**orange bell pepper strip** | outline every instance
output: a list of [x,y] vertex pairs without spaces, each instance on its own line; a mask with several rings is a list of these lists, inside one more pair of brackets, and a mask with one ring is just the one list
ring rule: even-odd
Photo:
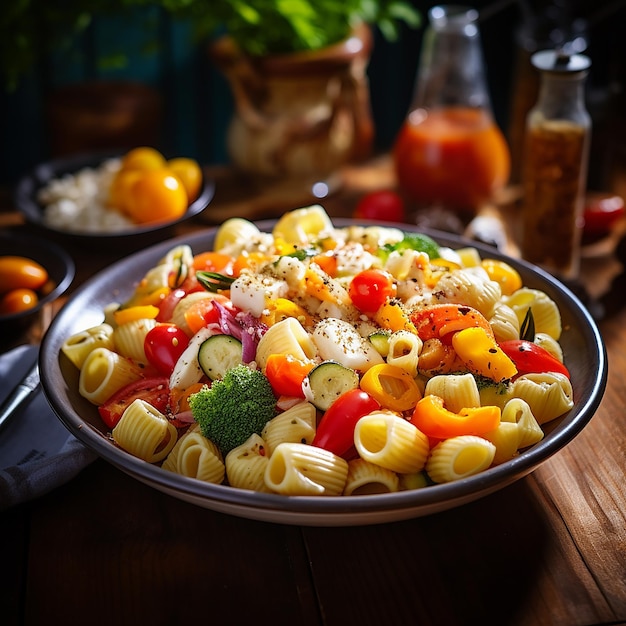
[[416,329],[409,316],[399,301],[395,299],[390,299],[378,309],[374,316],[374,321],[382,328],[394,332],[400,330],[406,330],[415,333]]
[[501,409],[496,406],[487,406],[472,408],[463,408],[458,414],[446,409],[442,398],[434,395],[426,395],[418,402],[409,421],[428,437],[436,439],[445,439],[465,435],[475,435],[479,436],[497,428],[501,418]]
[[413,312],[410,317],[422,342],[432,338],[448,340],[451,333],[472,327],[479,327],[484,329],[487,334],[493,337],[493,331],[487,319],[477,310],[469,306],[454,304],[436,304]]
[[518,371],[516,366],[510,357],[502,350],[493,337],[482,328],[472,327],[456,332],[452,338],[452,345],[457,355],[468,369],[472,373],[488,378],[496,382],[501,382],[516,375]]
[[382,408],[388,409],[393,411],[402,412],[412,409],[421,397],[420,389],[411,374],[396,365],[383,363],[375,365],[367,370],[360,380],[360,388],[376,400]]

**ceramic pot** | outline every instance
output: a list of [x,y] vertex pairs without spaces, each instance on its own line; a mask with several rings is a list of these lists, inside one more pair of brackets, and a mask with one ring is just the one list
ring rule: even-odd
[[368,27],[356,30],[351,37],[335,45],[316,51],[252,58],[242,53],[230,37],[224,36],[211,45],[210,56],[227,78],[233,93],[235,109],[227,134],[227,148],[233,163],[246,173],[274,177],[326,176],[341,165],[370,155],[373,137],[373,128],[366,71],[372,47],[372,36]]

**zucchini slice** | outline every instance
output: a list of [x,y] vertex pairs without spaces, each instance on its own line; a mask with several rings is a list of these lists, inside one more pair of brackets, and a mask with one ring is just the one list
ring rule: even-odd
[[221,379],[228,370],[242,363],[242,344],[240,340],[231,335],[219,334],[211,336],[202,343],[198,352],[198,362],[204,374],[212,380]]
[[309,399],[314,406],[322,411],[326,411],[337,398],[344,393],[359,386],[359,377],[356,371],[337,362],[333,361],[324,361],[313,368],[310,372],[305,380],[305,385],[308,389],[310,398]]
[[385,329],[381,329],[372,333],[368,336],[369,341],[380,355],[387,358],[389,351],[389,343],[391,332]]

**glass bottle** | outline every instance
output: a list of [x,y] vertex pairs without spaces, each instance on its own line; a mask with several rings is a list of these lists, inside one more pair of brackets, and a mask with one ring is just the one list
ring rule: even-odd
[[523,174],[523,198],[521,254],[524,258],[565,279],[572,279],[578,275],[583,221],[583,209],[591,131],[591,119],[585,107],[584,82],[591,64],[589,58],[583,55],[571,55],[558,51],[547,50],[536,53],[531,58],[532,63],[541,73],[540,91],[536,105],[528,114],[526,126]]
[[478,11],[467,7],[441,5],[429,9],[429,26],[425,32],[413,102],[393,148],[394,165],[399,185],[416,204],[417,208],[440,207],[462,214],[473,214],[508,182],[510,167],[509,149],[503,134],[494,121],[486,82],[480,36],[477,23]]

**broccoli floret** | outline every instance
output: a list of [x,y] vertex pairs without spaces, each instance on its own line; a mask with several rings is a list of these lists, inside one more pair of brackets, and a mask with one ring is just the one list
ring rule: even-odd
[[254,370],[242,364],[227,371],[222,379],[214,380],[211,386],[205,386],[198,392],[190,396],[189,403],[194,420],[199,424],[202,434],[219,448],[223,455],[242,444],[254,433],[260,434],[266,423],[277,415],[276,398],[267,377],[259,370]]

